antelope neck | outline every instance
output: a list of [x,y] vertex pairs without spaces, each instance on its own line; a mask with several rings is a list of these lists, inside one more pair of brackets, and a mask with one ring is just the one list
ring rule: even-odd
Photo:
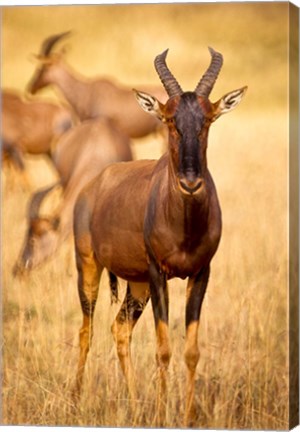
[[73,72],[69,71],[66,66],[61,66],[59,77],[53,80],[65,97],[69,103],[75,110],[81,119],[85,119],[88,114],[85,109],[86,103],[87,88],[89,84],[87,81],[80,77],[76,77]]
[[[208,221],[210,201],[210,192],[211,188],[210,181],[210,177],[208,171],[203,175],[203,184],[200,191],[193,195],[186,195],[179,189],[178,182],[178,177],[174,170],[172,163],[169,160],[168,175],[167,197],[165,195],[165,212],[168,222],[173,223],[182,228],[184,237],[188,239],[191,237],[197,238],[199,233],[200,236],[206,232],[206,225],[205,221]],[[201,226],[199,223],[201,220]]]

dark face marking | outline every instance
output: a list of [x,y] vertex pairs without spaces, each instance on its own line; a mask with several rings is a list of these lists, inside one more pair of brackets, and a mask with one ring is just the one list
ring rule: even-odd
[[206,153],[208,132],[211,121],[212,106],[209,100],[199,96],[194,92],[187,92],[179,96],[172,98],[167,102],[164,117],[169,129],[169,147],[175,175],[176,173],[179,188],[183,194],[194,195],[200,192],[205,184],[205,179],[207,170]]
[[[178,148],[178,171],[179,179],[185,179],[191,185],[190,192],[199,188],[198,181],[203,176],[206,165],[205,156],[206,140],[201,141],[201,135],[205,122],[205,115],[199,103],[197,95],[193,92],[187,92],[182,94],[178,104],[174,119],[177,132]],[[184,187],[190,188],[183,184]]]

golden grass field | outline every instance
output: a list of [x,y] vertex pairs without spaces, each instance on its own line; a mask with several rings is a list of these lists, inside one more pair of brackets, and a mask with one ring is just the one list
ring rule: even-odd
[[[202,310],[199,341],[201,353],[196,379],[197,427],[219,429],[287,429],[289,425],[288,391],[288,299],[287,288],[288,266],[288,143],[287,76],[288,3],[211,4],[49,7],[8,7],[2,9],[2,87],[24,90],[36,66],[28,60],[29,54],[38,51],[41,41],[50,34],[70,29],[75,33],[67,42],[69,49],[67,56],[69,64],[86,76],[107,75],[133,86],[159,83],[153,65],[154,56],[169,47],[168,64],[184,89],[193,89],[209,63],[208,45],[224,54],[224,65],[211,96],[213,102],[225,93],[245,85],[249,86],[246,96],[236,111],[220,119],[212,126],[209,139],[208,162],[217,187],[223,214],[223,234],[219,249],[213,261],[211,276]],[[77,291],[72,238],[64,244],[53,259],[22,281],[12,278],[11,270],[21,248],[26,226],[26,210],[29,194],[5,172],[2,178],[2,306],[3,355],[2,424],[152,427],[155,415],[155,334],[151,306],[147,307],[135,330],[132,346],[139,396],[135,416],[130,415],[125,383],[119,367],[110,327],[119,305],[111,305],[107,277],[102,278],[95,316],[95,330],[92,348],[89,354],[80,409],[72,410],[71,394],[79,350],[78,334],[81,323],[81,313]],[[173,353],[169,371],[169,396],[167,427],[182,428],[185,396],[185,366],[183,358],[184,335],[185,281],[173,280],[170,284],[170,333]],[[44,160],[27,157],[33,189],[52,181],[55,175]],[[156,137],[133,142],[135,158],[157,158],[163,145]],[[59,94],[49,90],[39,97],[57,99]]]

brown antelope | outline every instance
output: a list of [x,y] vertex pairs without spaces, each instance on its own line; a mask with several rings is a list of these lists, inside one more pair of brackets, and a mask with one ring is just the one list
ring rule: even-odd
[[[35,268],[55,253],[60,245],[72,232],[73,209],[75,201],[81,189],[105,167],[112,162],[127,161],[132,159],[130,144],[128,139],[107,120],[103,119],[84,121],[66,133],[58,142],[52,156],[53,161],[59,175],[60,182],[37,192],[31,198],[28,211],[28,227],[23,247],[13,271],[16,276]],[[58,184],[62,186],[63,190],[62,202],[52,215],[44,216],[40,214],[40,207],[46,197]]]
[[97,298],[100,276],[105,267],[110,273],[112,278],[119,277],[128,281],[125,298],[112,326],[112,330],[121,366],[126,379],[131,399],[137,398],[130,352],[130,344],[132,332],[150,296],[154,315],[157,347],[156,359],[158,368],[157,409],[158,423],[164,423],[167,383],[167,371],[171,353],[168,331],[168,293],[167,280],[176,277],[187,278],[186,327],[185,361],[187,366],[187,394],[185,414],[186,425],[192,421],[194,412],[194,380],[196,367],[199,359],[199,351],[197,342],[200,311],[210,272],[210,262],[218,247],[221,234],[221,213],[214,183],[208,169],[206,153],[209,127],[218,117],[236,107],[246,91],[246,87],[230,92],[214,103],[208,99],[222,65],[222,55],[210,48],[212,58],[210,65],[193,92],[184,92],[168,68],[165,60],[167,51],[156,57],[155,62],[156,71],[169,96],[168,101],[164,105],[154,97],[143,92],[136,92],[137,99],[142,108],[167,124],[169,133],[168,152],[157,161],[143,160],[111,165],[82,191],[75,206],[74,217],[74,226],[79,295],[83,314],[83,323],[80,333],[80,351],[75,396],[79,397],[86,359],[90,346],[93,330],[93,316]]
[[42,101],[27,101],[22,99],[21,95],[16,92],[6,90],[2,92],[2,120],[1,137],[4,160],[9,160],[19,171],[25,171],[24,160],[24,154],[39,155],[41,154],[50,156],[51,152],[51,145],[67,130],[73,125],[73,117],[67,108],[56,104]]
[[[46,86],[53,85],[58,88],[65,98],[73,108],[81,120],[99,117],[111,118],[119,128],[131,138],[139,138],[157,130],[159,123],[155,117],[148,116],[138,107],[131,89],[119,85],[110,80],[102,78],[87,79],[72,70],[66,63],[63,56],[63,52],[59,53],[54,53],[53,48],[62,39],[70,34],[70,32],[66,32],[57,35],[51,36],[44,41],[40,49],[40,53],[36,56],[41,66],[36,72],[28,86],[28,91],[33,94]],[[148,86],[145,90],[151,92],[164,101],[167,95],[159,88],[155,89]]]

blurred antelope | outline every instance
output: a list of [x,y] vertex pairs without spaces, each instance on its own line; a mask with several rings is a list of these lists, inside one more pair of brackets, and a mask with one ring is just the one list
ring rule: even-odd
[[208,133],[211,124],[221,115],[230,111],[238,105],[246,91],[246,87],[230,92],[214,103],[210,102],[209,97],[222,65],[222,55],[210,48],[212,58],[210,65],[193,92],[184,92],[166,65],[166,51],[155,58],[156,71],[169,96],[165,105],[153,96],[142,92],[136,92],[137,100],[143,109],[167,124],[169,133],[169,150],[157,161],[144,160],[111,165],[82,191],[75,206],[74,223],[76,258],[78,273],[78,287],[83,315],[83,323],[80,333],[80,351],[75,396],[79,396],[82,384],[84,368],[93,332],[93,316],[98,293],[99,281],[103,268],[108,269],[112,278],[118,276],[128,281],[127,292],[119,312],[112,326],[112,330],[119,358],[132,400],[136,400],[136,390],[130,352],[131,333],[151,296],[156,331],[158,376],[157,399],[157,424],[164,424],[167,387],[167,371],[171,353],[168,331],[168,293],[167,280],[175,277],[188,278],[186,298],[186,340],[184,354],[187,370],[187,390],[185,416],[185,423],[190,424],[194,417],[194,377],[199,358],[198,339],[199,316],[210,272],[210,263],[218,247],[221,234],[221,212],[214,183],[208,169],[206,156]]
[[8,160],[21,172],[25,170],[24,159],[24,154],[38,155],[42,154],[50,157],[51,153],[51,145],[66,131],[72,127],[73,123],[73,116],[68,108],[51,103],[42,101],[26,101],[16,92],[6,90],[2,92],[2,120],[1,137],[4,160]]
[[[61,180],[57,183],[39,191],[32,195],[28,210],[28,226],[23,247],[13,271],[16,276],[35,268],[55,253],[61,244],[72,232],[73,210],[75,201],[81,189],[110,163],[114,162],[131,160],[132,156],[128,138],[119,132],[109,121],[102,119],[86,121],[76,126],[62,137],[58,142],[52,156],[54,164]],[[43,202],[53,189],[60,185],[63,189],[63,195],[61,203],[54,213],[46,216],[40,214],[40,209]]]
[[[157,130],[159,123],[156,118],[147,115],[138,107],[131,89],[116,84],[111,80],[100,78],[88,79],[76,73],[66,64],[63,56],[63,52],[54,54],[53,49],[57,43],[70,34],[70,32],[65,32],[57,35],[51,36],[44,41],[41,47],[40,52],[36,57],[41,66],[36,72],[28,86],[28,91],[33,94],[46,86],[51,85],[57,86],[65,98],[73,108],[81,120],[99,117],[103,117],[112,119],[118,128],[132,138],[139,138]],[[164,101],[167,95],[160,89],[145,87],[145,90],[151,92]]]

